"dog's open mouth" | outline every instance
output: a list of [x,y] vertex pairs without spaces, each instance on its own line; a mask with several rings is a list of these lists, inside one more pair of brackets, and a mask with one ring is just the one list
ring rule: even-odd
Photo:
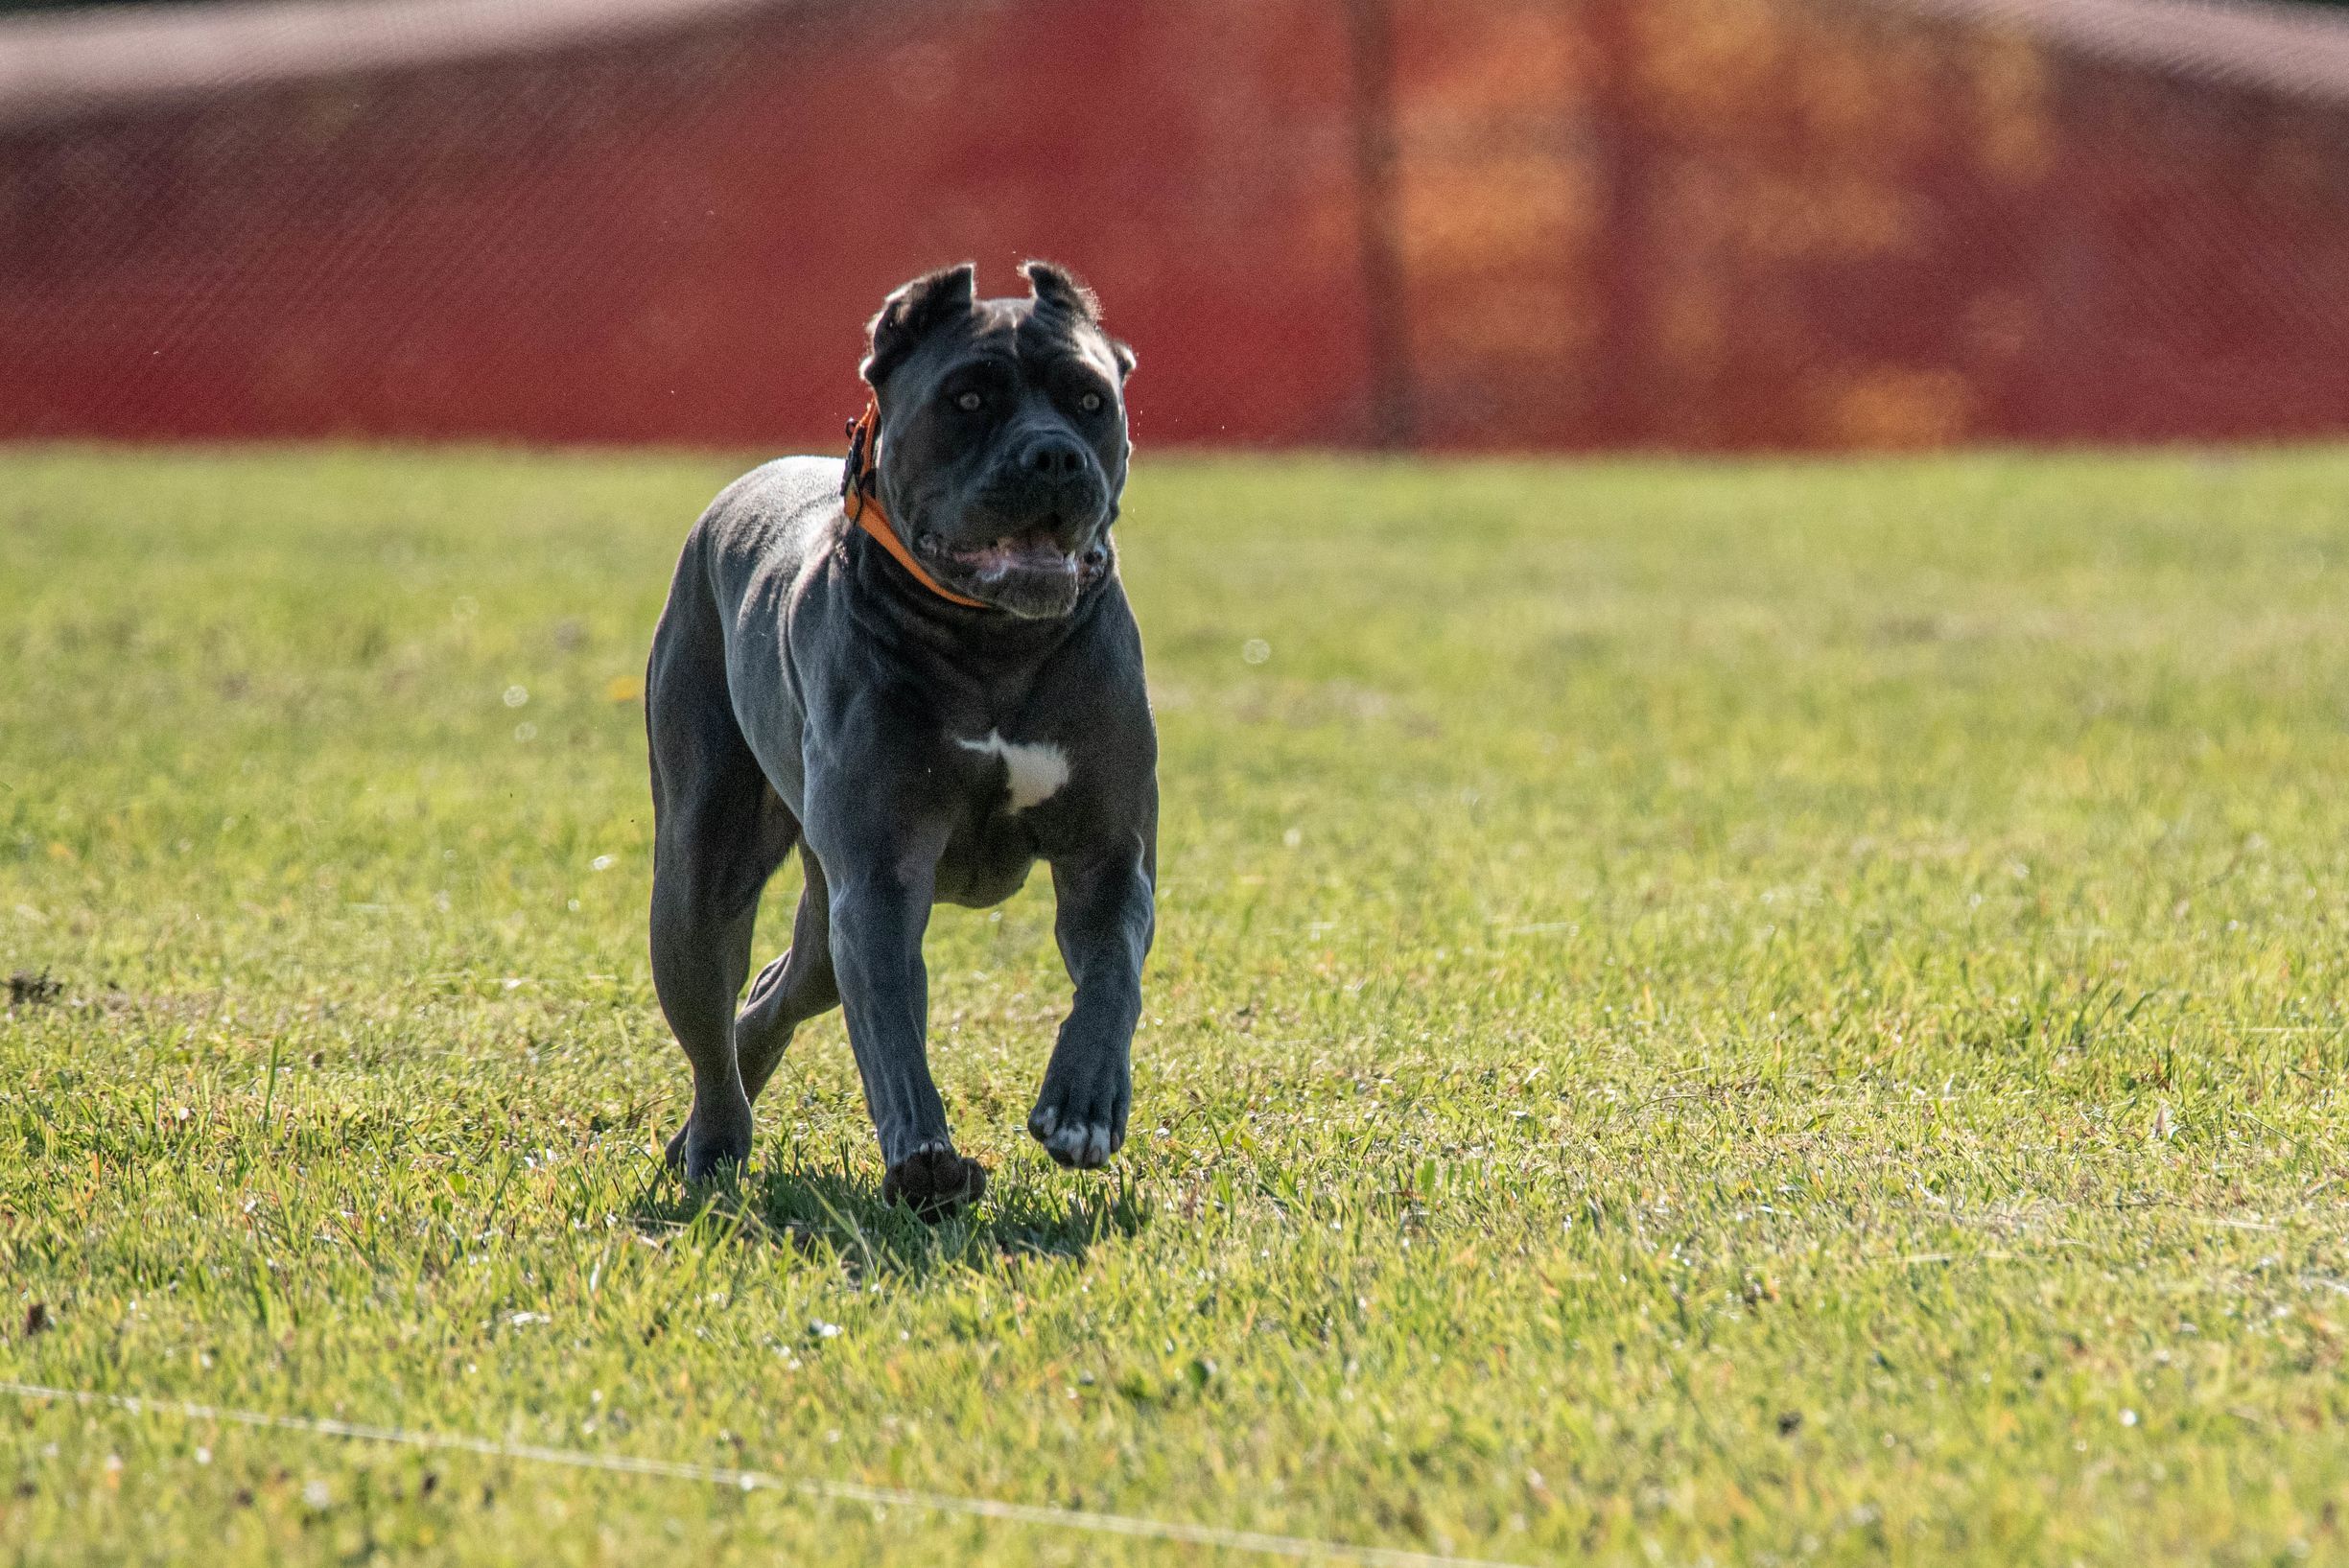
[[978,584],[996,584],[1017,579],[1045,579],[1064,577],[1073,582],[1087,579],[1106,562],[1107,550],[1098,543],[1081,551],[1071,551],[1061,545],[1048,529],[1038,527],[982,543],[949,545],[931,533],[922,539],[927,553],[956,568],[959,573]]

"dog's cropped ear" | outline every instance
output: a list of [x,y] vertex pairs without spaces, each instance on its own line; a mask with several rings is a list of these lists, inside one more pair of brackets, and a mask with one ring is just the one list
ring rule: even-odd
[[1066,311],[1083,321],[1096,326],[1100,324],[1099,301],[1092,292],[1066,269],[1040,259],[1030,259],[1020,264],[1019,271],[1029,283],[1032,296],[1039,304]]
[[[1102,325],[1099,302],[1094,293],[1067,269],[1041,259],[1028,259],[1018,269],[1029,283],[1032,296],[1040,305],[1063,311],[1098,330]],[[1121,341],[1110,339],[1110,347],[1121,381],[1131,374],[1137,362],[1133,349]]]
[[876,390],[894,368],[904,361],[926,335],[941,323],[970,310],[975,298],[975,265],[967,261],[956,266],[935,270],[907,282],[888,295],[881,311],[868,323],[869,353],[858,367],[863,378]]

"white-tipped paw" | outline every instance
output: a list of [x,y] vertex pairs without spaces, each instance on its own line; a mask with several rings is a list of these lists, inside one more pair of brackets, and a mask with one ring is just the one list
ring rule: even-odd
[[1041,1102],[1029,1117],[1028,1130],[1061,1166],[1072,1168],[1096,1168],[1106,1163],[1122,1142],[1122,1131],[1107,1109],[1091,1115],[1081,1112],[1065,1117],[1059,1105]]

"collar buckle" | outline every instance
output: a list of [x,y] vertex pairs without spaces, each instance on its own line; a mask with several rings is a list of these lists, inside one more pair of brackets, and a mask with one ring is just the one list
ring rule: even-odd
[[841,492],[844,507],[852,521],[859,520],[868,501],[877,497],[878,477],[877,471],[878,417],[877,403],[869,399],[865,410],[846,424],[849,448],[844,463]]

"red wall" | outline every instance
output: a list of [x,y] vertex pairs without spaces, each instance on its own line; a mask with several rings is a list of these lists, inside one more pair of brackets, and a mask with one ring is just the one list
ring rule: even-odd
[[[998,0],[983,7],[799,6],[646,43],[387,74],[0,131],[0,435],[484,437],[830,447],[854,406],[861,324],[889,287],[922,268],[973,255],[998,290],[1021,255],[1051,255],[1090,277],[1141,359],[1132,401],[1144,442],[1345,444],[1394,434],[1434,447],[1849,447],[1967,440],[2271,436],[2349,431],[2349,111],[1819,0],[1595,0],[1572,6],[1472,0]],[[1363,93],[1364,37],[1391,49],[1392,82]]]

